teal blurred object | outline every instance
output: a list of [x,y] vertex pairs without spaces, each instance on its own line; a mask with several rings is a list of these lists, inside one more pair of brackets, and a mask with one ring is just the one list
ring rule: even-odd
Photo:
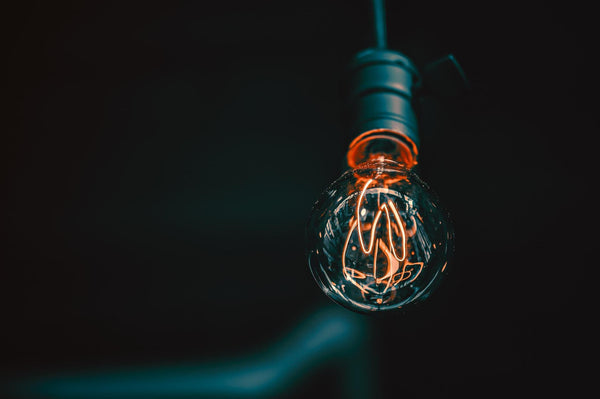
[[57,373],[52,375],[24,377],[10,386],[10,394],[17,398],[125,398],[236,397],[279,397],[308,379],[319,370],[332,366],[341,374],[339,390],[340,397],[351,398],[371,397],[376,389],[373,372],[366,320],[363,316],[356,315],[337,307],[329,307],[313,314],[301,321],[296,328],[270,347],[239,358],[225,359],[209,362],[162,366],[133,367],[71,373]]

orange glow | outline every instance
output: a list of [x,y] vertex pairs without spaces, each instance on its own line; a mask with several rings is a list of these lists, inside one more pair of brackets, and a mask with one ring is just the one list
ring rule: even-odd
[[[360,289],[363,295],[369,293],[383,295],[402,282],[407,284],[415,280],[422,271],[423,263],[419,262],[412,263],[408,261],[407,238],[415,234],[416,226],[412,217],[413,222],[412,227],[407,234],[405,225],[396,206],[391,200],[379,205],[374,217],[371,223],[361,222],[361,213],[367,212],[363,207],[364,198],[369,188],[375,180],[370,178],[362,188],[358,197],[355,213],[350,222],[350,228],[345,241],[342,253],[343,276],[352,284]],[[372,271],[366,269],[361,271],[347,266],[346,261],[346,256],[350,242],[356,233],[358,237],[359,245],[362,254],[372,256]],[[380,234],[384,237],[376,237],[380,220],[384,216],[387,234]],[[387,191],[386,187],[375,187],[371,189],[378,193]],[[383,266],[378,264],[379,253],[383,254],[385,261]],[[363,236],[364,232],[369,231],[367,243]],[[381,298],[377,298],[376,303],[382,304]],[[351,246],[352,251],[356,250],[357,246]],[[394,232],[398,242],[394,243]]]
[[359,135],[350,143],[347,155],[347,162],[350,167],[354,168],[362,162],[378,157],[381,154],[368,152],[368,144],[378,139],[385,140],[394,145],[394,150],[386,153],[387,156],[404,165],[409,169],[416,165],[418,152],[416,144],[404,134],[400,132],[384,129],[377,129],[365,132]]

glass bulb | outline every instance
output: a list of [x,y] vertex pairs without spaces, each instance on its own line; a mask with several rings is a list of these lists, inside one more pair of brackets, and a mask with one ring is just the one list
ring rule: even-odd
[[399,163],[382,157],[359,164],[345,173],[328,187],[314,206],[307,227],[309,267],[320,288],[334,301],[352,310],[366,312],[394,309],[426,299],[438,284],[446,270],[449,255],[453,252],[453,232],[447,212],[441,207],[436,196],[416,174]]

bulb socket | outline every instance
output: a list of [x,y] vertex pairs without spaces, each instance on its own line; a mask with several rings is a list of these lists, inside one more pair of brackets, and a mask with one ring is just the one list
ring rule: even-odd
[[357,54],[349,65],[349,76],[347,97],[351,123],[350,131],[352,138],[347,155],[348,166],[353,167],[372,157],[385,156],[403,163],[410,168],[417,163],[419,141],[416,116],[413,107],[413,92],[418,85],[420,80],[418,71],[410,60],[401,53],[385,49],[367,49]]

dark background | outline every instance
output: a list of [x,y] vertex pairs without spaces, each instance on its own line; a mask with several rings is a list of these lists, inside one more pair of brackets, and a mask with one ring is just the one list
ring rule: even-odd
[[[322,189],[341,173],[347,143],[340,85],[344,67],[354,53],[370,44],[369,1],[103,2],[20,2],[3,12],[4,92],[9,108],[2,127],[2,222],[1,285],[2,291],[0,365],[5,376],[89,367],[204,360],[248,353],[293,330],[299,319],[330,303],[311,278],[304,256],[304,226],[312,205]],[[595,151],[591,139],[599,129],[593,99],[597,80],[593,60],[597,49],[594,13],[581,2],[443,2],[388,1],[388,45],[407,54],[419,67],[453,52],[469,78],[472,90],[454,97],[429,97],[422,100],[420,174],[436,190],[455,221],[456,253],[448,279],[428,301],[412,310],[364,317],[374,334],[370,346],[378,354],[381,392],[429,397],[515,397],[577,391],[585,386],[589,324],[598,314],[587,310],[591,295],[583,288],[597,264],[591,257],[597,238],[591,174]],[[337,391],[320,371],[302,383],[302,395]]]

